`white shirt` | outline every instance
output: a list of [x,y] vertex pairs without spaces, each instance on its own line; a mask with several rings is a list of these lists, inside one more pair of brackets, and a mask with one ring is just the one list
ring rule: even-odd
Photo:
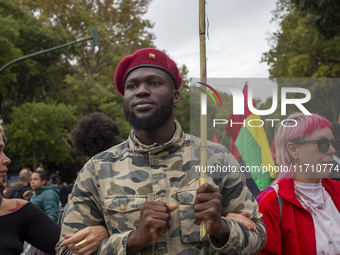
[[333,255],[340,254],[340,214],[333,201],[331,197],[322,185],[321,181],[318,183],[305,183],[294,181],[295,193],[297,198],[303,207],[311,213],[313,219],[314,225],[316,242],[317,254],[320,255]]

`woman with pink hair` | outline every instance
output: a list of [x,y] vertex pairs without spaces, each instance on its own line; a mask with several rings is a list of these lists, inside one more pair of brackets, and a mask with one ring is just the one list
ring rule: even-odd
[[290,116],[284,126],[278,125],[275,131],[275,138],[276,160],[280,169],[279,178],[257,196],[259,210],[263,215],[263,221],[266,227],[267,235],[267,242],[260,254],[340,254],[340,182],[327,178],[333,163],[333,157],[340,144],[339,140],[335,140],[332,133],[332,125],[328,120],[316,114],[306,115],[299,113],[295,113]]

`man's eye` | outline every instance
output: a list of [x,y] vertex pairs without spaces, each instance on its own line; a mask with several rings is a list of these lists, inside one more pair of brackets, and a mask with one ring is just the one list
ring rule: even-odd
[[150,86],[155,86],[155,87],[160,85],[160,82],[150,82],[150,84],[149,82]]
[[136,85],[134,84],[127,84],[126,87],[126,89],[132,89],[136,88]]

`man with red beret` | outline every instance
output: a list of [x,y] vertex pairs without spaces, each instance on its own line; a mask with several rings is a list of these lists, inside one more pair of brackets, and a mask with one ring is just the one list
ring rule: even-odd
[[[109,233],[109,239],[103,240],[97,253],[104,254],[215,254],[223,253],[232,254],[255,254],[261,250],[266,240],[266,232],[255,200],[246,186],[244,176],[239,173],[227,173],[217,178],[209,176],[206,184],[199,186],[199,176],[194,167],[199,165],[199,154],[200,142],[199,138],[183,133],[180,125],[174,118],[174,105],[180,101],[179,89],[183,80],[176,65],[164,52],[149,48],[136,51],[133,55],[127,56],[119,63],[115,75],[115,83],[117,90],[124,98],[124,111],[127,119],[133,128],[128,139],[124,142],[94,156],[88,161],[79,174],[62,227],[61,247],[57,248],[58,254],[67,254],[71,250],[76,254],[86,243],[86,239],[78,247],[68,246],[62,235],[73,233],[88,226],[99,225],[105,226]],[[229,166],[239,167],[238,163],[225,147],[218,144],[208,142],[208,165]],[[231,212],[236,213],[245,212],[257,226],[251,232],[236,221],[223,217]],[[200,241],[200,221],[205,221],[207,233]]]

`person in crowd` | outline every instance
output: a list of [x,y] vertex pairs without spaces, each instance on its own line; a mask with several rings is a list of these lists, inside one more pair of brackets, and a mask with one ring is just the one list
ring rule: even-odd
[[[22,253],[24,241],[26,241],[44,252],[51,254],[55,254],[55,246],[59,239],[61,227],[53,221],[39,208],[27,200],[14,198],[10,199],[3,198],[2,194],[0,194],[0,255],[16,255]],[[77,249],[77,254],[92,254],[97,250],[102,241],[108,238],[107,230],[102,226],[95,226],[83,229],[71,236],[64,236],[72,242],[70,245],[75,247],[82,240],[86,239],[87,245]],[[3,179],[7,176],[8,166],[12,161],[6,156],[4,151],[5,147],[4,139],[5,135],[1,118],[0,120],[0,187],[3,183]]]
[[276,161],[281,168],[278,179],[273,182],[269,188],[263,190],[257,198],[260,211],[263,215],[263,219],[267,232],[267,241],[264,248],[260,254],[293,254],[297,255],[314,254],[340,254],[340,237],[339,233],[340,225],[340,182],[328,178],[333,161],[333,156],[340,145],[339,140],[334,139],[331,122],[316,114],[308,115],[301,113],[295,113],[288,117],[285,126],[277,125],[275,132]]
[[43,164],[42,162],[39,162],[38,166],[35,171],[44,171]]
[[61,203],[61,206],[63,209],[68,201],[68,194],[70,193],[68,187],[62,184],[61,183],[61,179],[60,175],[55,173],[50,175],[50,182],[58,188],[60,192],[59,195],[59,199]]
[[34,204],[45,212],[54,222],[58,222],[60,209],[59,208],[59,189],[55,185],[51,185],[48,181],[48,175],[43,171],[38,170],[32,173],[31,177],[29,180],[31,187],[34,192],[26,191],[24,195],[27,196],[27,193],[33,193],[29,201]]
[[96,113],[91,113],[84,116],[79,120],[76,127],[71,132],[72,143],[76,151],[88,157],[91,157],[98,153],[107,149],[124,141],[123,139],[119,137],[120,131],[118,125],[110,118],[98,112],[94,112]]
[[[199,153],[200,139],[183,132],[180,125],[174,118],[174,105],[180,101],[179,89],[183,80],[174,61],[161,51],[146,48],[137,51],[132,55],[125,57],[119,64],[115,74],[115,84],[118,91],[124,98],[124,111],[127,119],[133,128],[127,141],[110,148],[92,157],[81,170],[74,186],[62,226],[62,234],[71,234],[87,226],[105,225],[109,233],[109,239],[103,241],[98,251],[101,254],[213,254],[221,253],[234,254],[255,254],[261,250],[266,240],[266,232],[255,199],[246,186],[244,175],[238,172],[216,177],[209,175],[205,184],[199,185],[198,174],[193,171],[195,165],[199,165]],[[239,164],[224,146],[208,142],[208,165],[232,165],[239,169]],[[249,231],[235,220],[224,218],[229,212],[240,213],[245,212],[256,225],[255,231]],[[67,240],[61,236],[56,254],[66,254],[72,251]],[[206,233],[200,240],[200,223],[205,221]],[[82,245],[87,245],[85,239]]]
[[29,200],[30,197],[24,197],[23,195],[27,190],[31,190],[30,183],[29,185],[29,180],[31,176],[31,170],[27,167],[25,167],[21,169],[19,173],[19,183],[16,184],[10,188],[9,188],[7,193],[5,194],[4,195],[5,198],[17,198]]

